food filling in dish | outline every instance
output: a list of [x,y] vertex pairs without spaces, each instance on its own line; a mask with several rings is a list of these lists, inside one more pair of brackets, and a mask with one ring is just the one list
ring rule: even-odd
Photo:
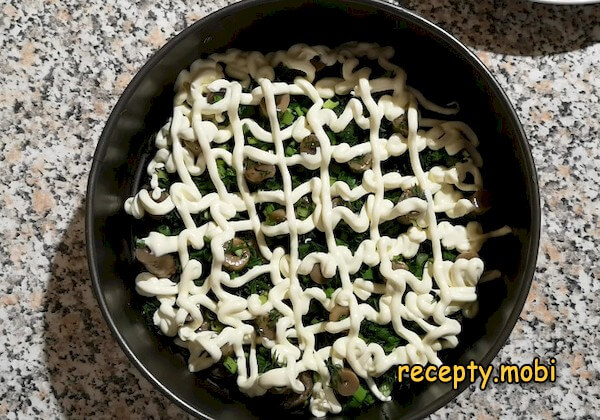
[[[125,203],[126,212],[143,221],[146,231],[137,238],[135,255],[144,270],[134,279],[138,293],[149,298],[143,310],[158,329],[188,351],[190,371],[208,370],[216,377],[236,377],[239,389],[249,396],[276,395],[284,409],[309,409],[315,417],[363,407],[390,399],[397,384],[396,367],[400,364],[442,364],[437,352],[457,346],[462,317],[473,317],[478,309],[476,287],[485,270],[478,253],[486,239],[511,232],[507,226],[485,233],[476,217],[490,208],[491,200],[482,183],[478,138],[469,125],[452,119],[459,105],[437,106],[407,84],[405,71],[392,63],[394,48],[365,43],[349,43],[336,48],[301,45],[268,54],[230,50],[195,62],[178,76],[172,117],[156,136],[156,153],[146,169],[150,182]],[[499,273],[488,272],[487,279]]]

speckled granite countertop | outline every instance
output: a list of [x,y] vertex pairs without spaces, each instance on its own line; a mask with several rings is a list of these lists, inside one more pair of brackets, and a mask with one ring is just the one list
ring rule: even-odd
[[[0,274],[0,418],[55,417],[182,418],[185,414],[157,391],[131,366],[108,331],[91,291],[83,239],[85,187],[94,149],[109,112],[133,75],[166,40],[206,14],[228,4],[224,1],[183,2],[119,1],[3,0],[2,5],[0,80],[0,144],[0,259],[3,269]],[[415,0],[404,5],[439,24],[476,51],[510,96],[528,133],[539,174],[544,216],[539,260],[533,286],[519,323],[494,362],[528,363],[533,357],[555,355],[559,363],[557,384],[492,385],[485,392],[472,387],[432,417],[437,418],[465,416],[481,419],[504,417],[568,418],[597,417],[600,400],[599,378],[600,318],[599,213],[600,109],[598,93],[600,86],[600,7],[555,7],[516,1],[437,0],[423,3]]]

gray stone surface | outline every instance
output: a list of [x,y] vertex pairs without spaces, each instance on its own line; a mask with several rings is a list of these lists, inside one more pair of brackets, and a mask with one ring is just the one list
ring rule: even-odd
[[[228,4],[224,1],[187,2],[38,0],[1,1],[0,118],[0,261],[3,268],[0,274],[0,418],[91,418],[181,418],[186,415],[151,386],[130,364],[108,331],[91,292],[84,247],[83,214],[86,181],[94,148],[110,111],[130,79],[148,58],[171,37],[201,17]],[[544,218],[539,259],[534,284],[517,326],[494,362],[528,363],[536,356],[557,357],[558,379],[557,384],[492,385],[485,392],[472,387],[431,417],[436,418],[558,418],[595,417],[600,406],[599,375],[600,321],[599,212],[599,122],[600,7],[558,7],[515,1],[436,0],[424,3],[415,0],[404,5],[444,27],[472,49],[493,72],[514,103],[527,132],[539,173]]]

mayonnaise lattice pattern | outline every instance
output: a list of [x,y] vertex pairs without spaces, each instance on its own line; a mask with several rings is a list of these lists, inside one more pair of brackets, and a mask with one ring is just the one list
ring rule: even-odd
[[[477,221],[462,225],[449,222],[476,210],[469,196],[483,188],[477,135],[463,122],[420,117],[418,106],[446,118],[458,112],[458,106],[439,107],[407,85],[405,71],[391,63],[393,48],[365,43],[351,43],[332,49],[322,46],[293,45],[289,50],[266,54],[233,50],[196,61],[178,77],[172,118],[156,136],[157,153],[149,164],[150,188],[141,190],[124,204],[126,211],[135,217],[167,215],[175,209],[186,227],[177,235],[167,236],[155,231],[142,240],[154,256],[177,253],[181,269],[178,278],[160,278],[146,271],[136,277],[138,293],[159,298],[160,306],[152,318],[161,331],[189,350],[189,369],[195,371],[208,368],[221,358],[223,346],[232,345],[237,363],[238,387],[249,396],[259,396],[274,387],[289,387],[300,394],[305,388],[297,378],[302,371],[318,372],[309,405],[314,416],[340,412],[341,405],[332,389],[327,362],[352,368],[379,400],[391,398],[379,390],[375,379],[398,364],[441,364],[436,352],[456,346],[461,326],[451,315],[460,311],[471,317],[477,310],[476,286],[485,268],[480,258],[443,260],[443,249],[477,253],[487,238],[509,233],[508,226],[485,234]],[[226,244],[244,231],[253,234],[264,262],[235,277],[223,268]],[[283,188],[273,191],[260,188],[253,192],[243,174],[248,160],[275,166]],[[362,181],[352,189],[345,181],[331,182],[330,164],[345,164],[370,153],[370,167],[361,174]],[[360,334],[361,323],[368,322],[391,326],[404,343],[386,353],[380,344],[366,341]],[[308,97],[313,105],[287,127],[280,127],[276,99],[285,94]],[[433,258],[425,264],[421,279],[404,268],[393,269],[394,258],[412,259],[426,240],[430,242]],[[349,315],[341,320],[303,324],[303,317],[315,300],[327,311],[346,306]],[[427,149],[465,157],[452,167],[436,166],[424,171],[418,155]],[[368,141],[351,146],[346,143],[333,144],[325,129],[339,134],[352,121],[368,134]],[[369,234],[354,252],[337,242],[333,231],[342,220],[356,232]],[[299,280],[310,273],[318,263],[325,278],[339,277],[339,287],[328,293],[320,287],[308,287]],[[231,292],[266,274],[272,285],[266,297],[255,294],[243,298]],[[258,336],[251,321],[275,311],[279,312],[274,339]],[[302,237],[316,229],[325,235],[324,250],[299,257]],[[285,210],[285,220],[274,225],[265,223],[257,206],[275,202]],[[413,223],[400,235],[391,238],[379,230],[383,223],[409,216]],[[316,153],[286,153],[286,147],[313,134],[319,139]],[[242,106],[259,107],[262,100],[270,124],[266,128],[251,118],[239,118]],[[396,132],[383,139],[379,134],[382,124],[406,116],[407,136]],[[267,348],[280,366],[259,374],[257,360],[258,346]],[[408,157],[412,173],[384,172],[381,167],[387,160]],[[291,83],[275,81],[275,69],[279,64],[306,73]],[[219,171],[218,159],[234,170],[237,190],[229,192]],[[297,217],[294,205],[306,195],[315,203],[313,213],[303,219]],[[341,65],[342,75],[315,80],[317,60],[323,66]],[[323,105],[336,95],[353,95],[339,114]],[[208,272],[190,253],[210,246],[212,261]],[[157,168],[179,176],[166,192],[159,187]],[[386,198],[386,192],[397,190],[409,191],[416,187],[423,193],[394,202]],[[201,329],[208,310],[225,326],[220,332]],[[209,174],[215,191],[202,194],[192,177]],[[301,165],[317,175],[294,187],[293,174]],[[370,78],[373,69],[360,65],[359,58],[372,60],[386,72],[382,77]],[[282,235],[289,237],[289,253],[281,247],[269,248],[268,239]],[[356,276],[365,265],[374,268],[383,282]],[[315,347],[320,334],[338,334],[331,346]],[[364,199],[364,205],[357,213],[334,201],[349,203]],[[249,143],[250,137],[273,147],[266,151]],[[211,219],[197,225],[195,216],[208,212]],[[221,91],[223,98],[214,103],[206,98]],[[372,296],[378,300],[378,309],[365,302]],[[234,143],[231,150],[219,146]],[[233,216],[248,213],[244,220]],[[440,213],[448,220],[438,222]]]

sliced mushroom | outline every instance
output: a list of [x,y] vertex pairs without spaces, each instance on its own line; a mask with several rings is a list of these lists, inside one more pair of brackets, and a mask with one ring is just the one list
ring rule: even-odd
[[476,209],[474,210],[476,214],[481,214],[487,211],[491,206],[491,197],[488,191],[484,190],[479,190],[473,194],[469,199]]
[[197,331],[211,331],[210,324],[208,321],[204,321],[200,326]]
[[321,271],[321,268],[319,263],[318,263],[313,266],[313,267],[310,273],[309,272],[310,277],[315,283],[320,284],[326,284],[327,280],[323,275]]
[[339,305],[335,305],[332,309],[329,314],[329,321],[334,322],[336,322],[343,318],[348,316],[350,312],[348,307]]
[[223,267],[230,271],[239,271],[246,267],[250,259],[250,252],[249,245],[242,239],[235,237],[233,240],[225,244],[225,256],[223,264]]
[[412,224],[413,221],[417,219],[417,218],[420,214],[420,212],[416,211],[410,211],[410,212],[398,218],[401,223],[406,224]]
[[269,178],[275,177],[276,171],[276,167],[270,164],[255,162],[248,159],[244,173],[244,175],[247,181],[254,184],[258,184]]
[[286,215],[286,211],[283,209],[279,209],[272,211],[268,216],[268,220],[274,223],[280,223],[286,220],[287,216]]
[[222,360],[234,354],[234,350],[233,346],[229,343],[228,343],[221,347],[222,356],[221,357]]
[[320,71],[321,70],[326,67],[326,64],[322,62],[320,57],[317,55],[310,60],[310,62],[314,67],[316,72]]
[[400,197],[400,201],[410,198],[415,197],[423,197],[422,193],[417,185],[413,186],[413,187],[403,191]]
[[345,396],[352,396],[358,389],[360,385],[359,380],[357,376],[351,369],[347,368],[341,368],[336,379],[336,390],[340,395]]
[[147,249],[141,249],[136,249],[135,256],[145,267],[149,272],[160,278],[164,278],[169,277],[175,273],[177,269],[176,261],[172,255],[165,255],[158,257],[150,253]]
[[407,114],[405,111],[405,113],[393,120],[392,122],[394,129],[394,131],[400,134],[404,137],[408,137],[408,121]]
[[313,386],[314,384],[311,371],[306,371],[299,374],[298,378],[305,388],[303,392],[299,394],[291,391],[292,392],[287,393],[282,403],[282,407],[287,410],[299,407],[305,403],[309,399],[312,394]]
[[259,336],[267,338],[271,340],[274,340],[276,336],[276,332],[274,328],[273,323],[268,315],[263,315],[256,318],[254,322],[255,326],[255,329]]
[[464,252],[459,254],[456,258],[457,259],[465,259],[470,260],[470,259],[479,257],[479,256],[476,252],[470,251],[466,252]]
[[164,191],[162,191],[160,197],[155,201],[158,203],[162,202],[168,198],[169,196],[168,192]]
[[191,141],[189,140],[185,140],[184,143],[186,148],[190,151],[196,156],[199,156],[202,152],[202,150],[200,144],[195,140]]
[[366,171],[366,170],[370,168],[372,162],[372,158],[371,153],[367,153],[367,154],[357,157],[349,161],[348,164],[351,170],[356,173],[362,173]]
[[345,201],[340,197],[336,197],[332,199],[332,207],[343,206],[345,206]]
[[[276,109],[279,114],[283,113],[288,108],[290,101],[290,95],[286,93],[287,94],[279,95],[276,99]],[[268,117],[268,112],[267,112],[265,99],[263,98],[260,103],[260,112],[264,117]]]
[[301,141],[300,146],[300,153],[306,153],[311,155],[315,155],[317,150],[321,146],[318,138],[315,134],[311,134],[306,137]]
[[408,272],[409,268],[408,266],[405,262],[401,261],[392,261],[392,269],[397,270],[401,269],[403,270],[407,270]]

